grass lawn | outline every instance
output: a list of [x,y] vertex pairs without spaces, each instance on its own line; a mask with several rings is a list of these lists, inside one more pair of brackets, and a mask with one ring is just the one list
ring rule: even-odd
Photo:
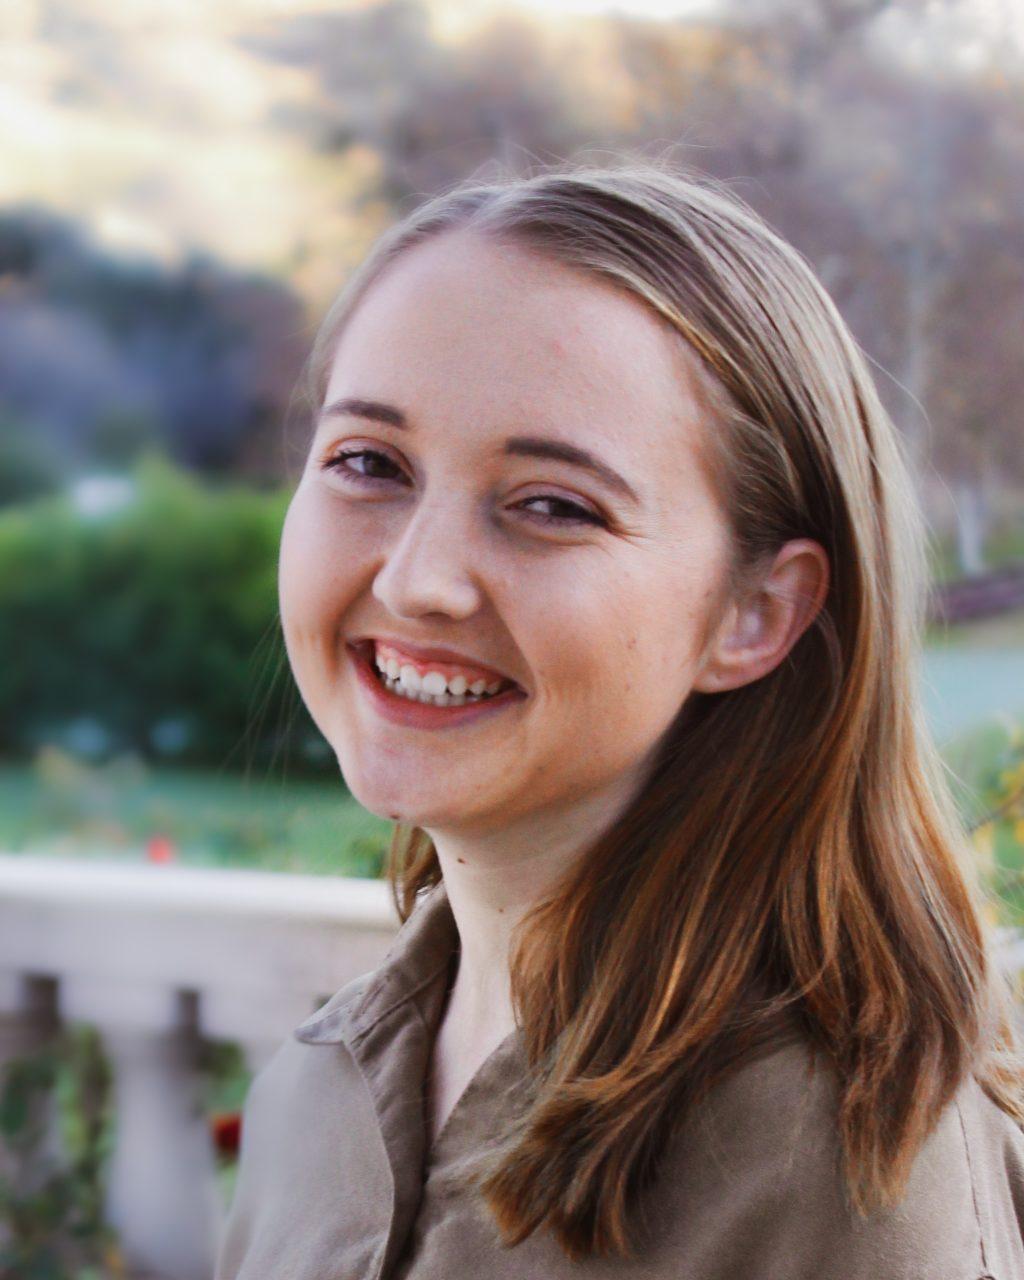
[[104,765],[88,765],[51,749],[42,753],[33,765],[0,766],[0,850],[144,861],[148,841],[158,836],[171,840],[178,863],[191,866],[242,867],[324,875],[378,875],[390,836],[391,824],[367,812],[350,797],[341,780],[279,782],[209,772],[150,768],[133,759],[119,759]]

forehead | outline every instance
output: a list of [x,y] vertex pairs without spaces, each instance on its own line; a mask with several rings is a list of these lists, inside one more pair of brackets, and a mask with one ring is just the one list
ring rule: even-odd
[[669,463],[666,450],[692,468],[699,448],[702,423],[679,336],[646,304],[617,285],[584,274],[523,247],[460,230],[434,238],[403,254],[367,291],[344,327],[330,371],[326,400],[349,394],[385,400],[400,406],[415,423],[470,441],[527,425],[615,450],[619,462],[635,459],[631,470],[642,484],[649,463],[658,471]]

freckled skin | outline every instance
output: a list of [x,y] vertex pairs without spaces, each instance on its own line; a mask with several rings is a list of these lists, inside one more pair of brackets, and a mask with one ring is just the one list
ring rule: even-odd
[[[400,260],[364,297],[343,334],[331,368],[327,402],[352,395],[400,406],[414,425],[411,431],[352,417],[322,420],[287,515],[281,545],[279,585],[282,620],[292,669],[311,714],[333,748],[351,793],[372,812],[468,837],[543,818],[570,830],[583,814],[613,816],[638,786],[653,751],[695,685],[699,647],[724,569],[728,545],[727,522],[699,459],[701,422],[670,330],[640,302],[615,288],[512,247],[460,232],[423,244]],[[381,633],[460,649],[519,680],[530,696],[515,706],[456,729],[431,731],[383,721],[359,687],[343,644],[345,636]],[[511,434],[552,437],[589,448],[629,479],[642,501],[634,507],[589,474],[561,461],[502,457],[499,444]],[[392,462],[375,485],[354,483],[320,465],[343,446],[376,449]],[[571,512],[538,500],[547,495],[599,512],[609,524],[543,524],[536,516]]]

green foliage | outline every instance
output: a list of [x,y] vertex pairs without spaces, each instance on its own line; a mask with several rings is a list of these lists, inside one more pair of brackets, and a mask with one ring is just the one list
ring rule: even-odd
[[124,1275],[115,1232],[103,1219],[104,1170],[109,1155],[112,1131],[110,1067],[95,1030],[84,1025],[63,1029],[41,1049],[5,1063],[0,1088],[0,1144],[4,1160],[0,1180],[0,1280],[113,1280]]
[[97,463],[104,467],[122,469],[136,462],[145,451],[159,448],[159,434],[152,419],[139,413],[115,410],[110,412],[96,423],[92,443],[92,454]]
[[[148,453],[134,469],[135,498],[100,515],[83,512],[64,494],[0,511],[0,730],[0,753],[24,754],[51,741],[98,754],[131,749],[145,756],[172,756],[180,763],[224,762],[236,751],[251,746],[250,762],[269,759],[289,741],[283,713],[290,710],[307,738],[317,735],[289,678],[277,614],[276,562],[287,495],[233,487],[211,488],[188,477],[160,456]],[[279,690],[262,688],[268,674]]]
[[197,1070],[203,1082],[205,1111],[210,1114],[221,1112],[241,1111],[252,1079],[252,1073],[246,1063],[244,1052],[236,1042],[204,1039],[199,1042]]
[[984,881],[991,894],[992,922],[1021,928],[1024,924],[1024,725],[1007,720],[994,729],[983,766],[978,771],[977,783],[971,790],[969,827],[972,843],[981,865]]
[[36,499],[42,495],[54,492],[61,483],[60,464],[53,451],[33,428],[15,425],[7,420],[0,419],[0,507]]

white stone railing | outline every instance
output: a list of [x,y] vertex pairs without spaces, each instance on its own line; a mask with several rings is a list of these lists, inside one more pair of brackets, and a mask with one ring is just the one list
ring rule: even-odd
[[[365,880],[0,855],[0,1063],[41,1046],[62,1022],[87,1022],[99,1031],[113,1070],[115,1146],[107,1174],[107,1217],[119,1235],[131,1271],[169,1280],[210,1280],[225,1218],[213,1147],[201,1102],[196,1050],[200,1039],[240,1043],[252,1072],[260,1068],[285,1036],[343,983],[380,963],[399,924],[385,883]],[[1009,974],[1024,969],[1024,943],[1013,930],[996,930],[997,955]]]
[[399,925],[386,884],[378,881],[22,856],[0,855],[0,1063],[42,1046],[62,1022],[95,1026],[112,1067],[115,1143],[107,1174],[107,1218],[118,1234],[130,1269],[167,1280],[210,1280],[225,1213],[196,1063],[200,1039],[238,1042],[255,1073],[289,1032],[342,984],[380,963]]

